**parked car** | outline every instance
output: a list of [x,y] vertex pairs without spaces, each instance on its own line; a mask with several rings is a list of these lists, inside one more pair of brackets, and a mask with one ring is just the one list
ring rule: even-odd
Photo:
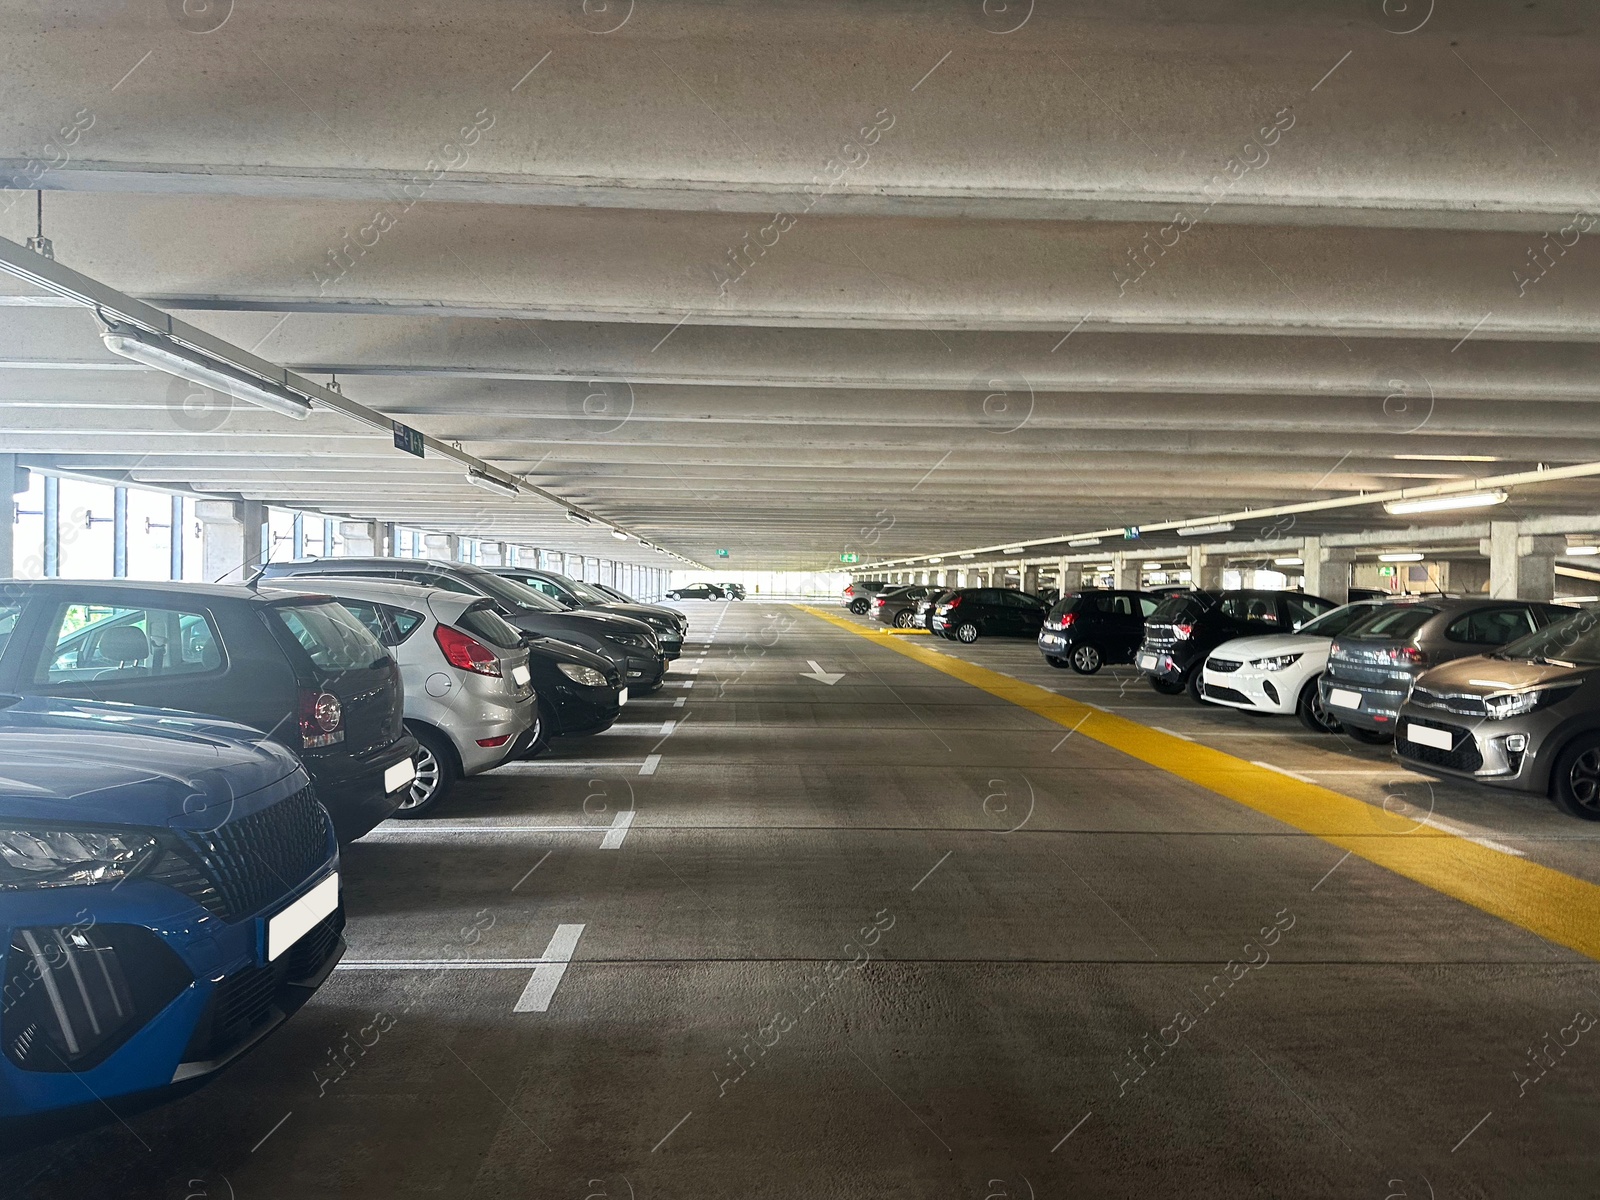
[[298,585],[294,580],[280,581],[284,589],[314,588],[334,597],[364,624],[398,661],[404,686],[406,727],[420,744],[415,758],[416,776],[395,815],[406,819],[423,816],[443,801],[458,778],[475,775],[527,754],[542,738],[525,637],[498,615],[490,599],[394,581],[318,578]]
[[1282,715],[1294,713],[1311,732],[1338,732],[1340,727],[1337,717],[1327,711],[1322,702],[1319,684],[1334,638],[1371,616],[1379,602],[1363,601],[1336,608],[1294,630],[1281,634],[1237,639],[1223,643],[1206,658],[1202,671],[1203,698],[1210,703],[1247,710]]
[[174,1094],[205,1082],[289,1019],[328,977],[344,951],[338,848],[331,823],[301,762],[284,746],[245,726],[158,709],[41,697],[0,700],[0,942],[5,948],[0,1037],[0,1143],[10,1148]]
[[0,611],[15,609],[16,624],[0,655],[0,694],[81,698],[161,707],[211,715],[252,727],[300,755],[343,842],[359,838],[393,813],[413,783],[416,742],[404,729],[401,673],[393,658],[351,613],[329,597],[229,585],[43,580],[0,584]]
[[915,607],[912,627],[922,627],[932,632],[934,609],[941,600],[952,594],[953,589],[937,587],[931,589],[925,597],[918,601]]
[[746,599],[746,590],[741,584],[735,583],[725,582],[718,585],[725,593],[730,600],[742,600]]
[[1084,589],[1070,592],[1051,606],[1038,637],[1039,649],[1051,667],[1062,668],[1070,665],[1078,674],[1093,675],[1106,663],[1131,663],[1143,639],[1145,618],[1155,611],[1159,602],[1148,593],[1124,590]]
[[551,598],[568,610],[607,612],[641,621],[651,627],[666,659],[672,661],[680,656],[689,621],[682,613],[666,607],[621,602],[594,586],[555,572],[517,567],[502,567],[489,569]]
[[973,643],[981,636],[1015,636],[1036,637],[1048,611],[1047,606],[1035,596],[1015,590],[995,588],[967,588],[952,592],[940,599],[933,609],[933,633],[964,643]]
[[1375,743],[1392,741],[1399,709],[1417,676],[1427,669],[1458,658],[1481,654],[1540,630],[1575,610],[1553,604],[1510,600],[1429,598],[1388,604],[1335,639],[1321,683],[1322,701],[1347,731],[1360,740]]
[[1396,723],[1396,748],[1400,759],[1429,771],[1465,777],[1499,787],[1546,794],[1568,815],[1600,822],[1600,618],[1583,610],[1488,654],[1459,658],[1420,674],[1400,708]]
[[644,693],[661,688],[667,663],[650,626],[630,618],[598,611],[570,611],[553,599],[483,567],[463,563],[377,557],[354,557],[273,563],[263,568],[262,579],[308,576],[391,578],[493,599],[501,616],[526,634],[558,638],[576,644],[608,658],[622,670],[626,686]]
[[872,598],[879,593],[888,589],[889,585],[882,581],[853,581],[844,588],[841,599],[841,605],[856,615],[864,615],[868,612]]
[[668,590],[666,594],[667,598],[681,600],[727,600],[727,595],[720,587],[710,584],[698,583],[685,585],[678,588]]
[[918,603],[941,589],[928,585],[910,585],[883,591],[873,597],[870,603],[871,615],[879,622],[898,628],[910,628],[915,626],[915,617]]
[[1168,596],[1145,621],[1144,638],[1135,662],[1156,692],[1175,695],[1187,690],[1196,703],[1202,702],[1202,666],[1207,655],[1221,644],[1239,638],[1289,632],[1338,606],[1330,601],[1301,592],[1242,589],[1226,591],[1189,590]]

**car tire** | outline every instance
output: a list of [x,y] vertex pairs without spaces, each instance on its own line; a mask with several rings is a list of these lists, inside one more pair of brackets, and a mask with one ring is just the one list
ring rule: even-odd
[[1185,683],[1181,681],[1176,682],[1154,676],[1146,676],[1152,689],[1160,694],[1172,696],[1181,694],[1185,689]]
[[521,757],[525,759],[532,759],[541,756],[549,750],[551,737],[555,726],[553,720],[547,715],[547,711],[542,701],[537,706],[535,721],[536,729],[534,737]]
[[1381,745],[1390,743],[1395,739],[1392,732],[1368,729],[1356,726],[1345,726],[1344,730],[1357,740],[1370,745]]
[[1551,795],[1557,806],[1567,815],[1590,821],[1600,820],[1600,733],[1581,734],[1567,744],[1557,759],[1552,774]]
[[849,611],[854,614],[859,615],[863,615],[868,611],[869,603],[866,599],[853,599],[849,606]]
[[966,622],[957,626],[954,631],[954,639],[964,644],[971,644],[977,641],[980,634],[978,626],[970,622]]
[[1046,655],[1044,660],[1052,667],[1058,669],[1066,669],[1069,665],[1067,661],[1057,656]]
[[1075,647],[1071,653],[1070,662],[1073,670],[1080,675],[1095,675],[1103,666],[1103,658],[1098,648],[1088,643],[1082,643]]
[[408,730],[418,741],[419,747],[414,759],[416,776],[393,816],[403,819],[415,819],[428,815],[448,795],[460,773],[456,763],[455,751],[444,737],[427,727],[408,725]]
[[903,610],[895,614],[892,625],[896,628],[909,628],[913,626],[915,622],[914,614],[909,610]]
[[1302,688],[1296,704],[1296,716],[1307,730],[1314,733],[1338,733],[1342,728],[1341,724],[1322,704],[1320,692],[1320,676],[1313,676]]
[[1207,703],[1204,694],[1203,671],[1203,664],[1197,664],[1190,673],[1185,683],[1185,687],[1191,700],[1197,704],[1203,705]]

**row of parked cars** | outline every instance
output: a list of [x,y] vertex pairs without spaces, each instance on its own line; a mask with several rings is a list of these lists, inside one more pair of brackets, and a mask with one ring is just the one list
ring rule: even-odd
[[1600,821],[1600,617],[1592,610],[1532,601],[1438,596],[1360,599],[1344,605],[1299,591],[1167,589],[1163,591],[1080,589],[1055,598],[996,588],[946,589],[925,585],[897,588],[856,582],[841,603],[893,627],[920,628],[967,644],[989,635],[1032,636],[1049,665],[1092,675],[1107,664],[1134,664],[1155,691],[1261,714],[1294,715],[1310,732],[1345,733],[1370,744],[1394,744],[1399,759],[1421,769],[1548,796],[1568,815]]
[[282,1024],[332,972],[344,949],[340,848],[391,816],[420,817],[437,808],[457,779],[544,752],[554,737],[591,735],[610,727],[632,694],[658,688],[688,629],[684,614],[551,572],[381,557],[271,563],[248,586],[54,580],[0,583],[0,1070],[0,1145],[28,1139],[202,1083]]

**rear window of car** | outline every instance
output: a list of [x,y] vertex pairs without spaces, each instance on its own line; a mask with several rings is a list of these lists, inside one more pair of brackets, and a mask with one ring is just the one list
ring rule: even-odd
[[185,674],[196,675],[222,671],[225,663],[220,641],[208,615],[198,611],[104,604],[87,601],[59,605],[46,638],[46,654],[34,681],[55,684],[89,681],[101,683]]
[[1301,627],[1297,632],[1311,636],[1337,637],[1353,627],[1357,623],[1371,616],[1373,609],[1371,605],[1353,604],[1332,610]]
[[1206,605],[1199,597],[1192,595],[1174,595],[1162,601],[1148,619],[1157,623],[1168,623],[1192,621],[1200,617],[1206,611]]
[[1462,615],[1450,623],[1445,634],[1447,639],[1463,643],[1489,645],[1502,645],[1526,636],[1534,631],[1534,623],[1526,607],[1507,607],[1505,608],[1481,609]]
[[1346,632],[1346,636],[1376,639],[1402,639],[1411,637],[1418,632],[1427,621],[1438,613],[1438,608],[1425,605],[1394,605],[1377,608],[1368,620],[1354,624]]
[[486,603],[480,606],[474,606],[463,613],[456,623],[463,630],[501,649],[513,649],[522,643],[522,635]]
[[272,605],[271,613],[293,637],[317,667],[329,671],[362,670],[378,666],[386,657],[386,652],[367,627],[344,606],[336,602],[319,603]]

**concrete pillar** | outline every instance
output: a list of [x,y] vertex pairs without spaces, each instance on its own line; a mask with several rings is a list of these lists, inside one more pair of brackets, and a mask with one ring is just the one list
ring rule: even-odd
[[1302,540],[1303,586],[1305,592],[1341,604],[1348,602],[1355,553],[1349,548],[1324,546],[1320,537],[1309,537]]
[[368,557],[378,553],[377,547],[380,536],[380,526],[377,522],[341,521],[338,526],[344,541],[344,552],[348,557]]
[[458,535],[450,534],[430,534],[423,535],[423,558],[454,562],[459,560],[460,540]]
[[506,544],[499,542],[481,542],[479,545],[478,564],[488,567],[493,567],[506,565]]
[[1029,593],[1036,593],[1039,588],[1039,568],[1035,566],[1023,566],[1021,580],[1021,591]]
[[392,522],[380,522],[376,524],[377,536],[374,547],[374,553],[386,557],[394,557],[398,555],[399,545],[399,534],[396,524]]
[[1514,598],[1533,601],[1551,601],[1555,594],[1555,559],[1565,548],[1565,538],[1560,536],[1521,536],[1515,521],[1497,521],[1490,524],[1491,536],[1481,547],[1489,556],[1489,596],[1496,599]]
[[1204,589],[1218,589],[1222,587],[1224,562],[1221,557],[1208,555],[1202,546],[1191,546],[1188,551],[1188,565],[1190,573],[1191,586]]
[[18,468],[15,454],[2,454],[0,458],[0,579],[15,578],[15,534],[17,505],[14,497],[27,489],[27,470]]
[[205,582],[243,582],[262,562],[265,555],[263,528],[267,516],[265,503],[258,501],[238,501],[200,500],[195,502],[195,514],[202,527],[202,577]]
[[1145,556],[1120,553],[1113,557],[1113,570],[1116,588],[1120,590],[1137,590],[1140,585],[1140,576],[1141,564]]
[[1056,588],[1064,594],[1068,589],[1068,579],[1071,566],[1066,558],[1062,557],[1057,560],[1056,567]]

